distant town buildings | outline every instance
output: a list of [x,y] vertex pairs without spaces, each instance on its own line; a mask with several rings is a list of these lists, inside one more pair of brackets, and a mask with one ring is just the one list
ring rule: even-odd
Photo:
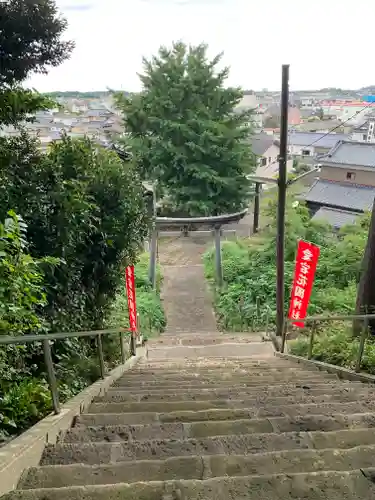
[[[39,138],[42,149],[47,149],[52,142],[61,140],[61,134],[64,133],[71,137],[82,137],[87,136],[101,143],[105,144],[114,137],[124,133],[124,129],[121,116],[117,110],[115,110],[112,99],[108,97],[92,99],[85,99],[63,98],[61,97],[57,99],[59,106],[54,109],[36,113],[33,121],[22,124],[31,136]],[[19,130],[11,126],[0,128],[0,135],[5,136],[13,136],[19,134]]]

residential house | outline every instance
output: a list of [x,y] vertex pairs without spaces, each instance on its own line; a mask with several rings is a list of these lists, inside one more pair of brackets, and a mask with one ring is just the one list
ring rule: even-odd
[[353,128],[350,136],[352,141],[356,141],[375,142],[375,117],[369,117],[369,118]]
[[70,108],[73,113],[84,113],[88,110],[88,106],[86,102],[83,100],[73,100],[71,104]]
[[[278,171],[279,166],[278,162],[278,158],[280,150],[278,141],[272,136],[264,133],[260,133],[251,137],[252,150],[257,159],[257,166],[255,176],[274,178]],[[287,166],[289,171],[292,167],[292,162],[289,161]]]
[[86,133],[87,127],[86,129],[86,124],[82,123],[79,123],[71,127],[71,132],[74,134],[84,135]]
[[68,112],[60,112],[53,115],[53,121],[57,123],[61,123],[69,127],[77,123],[77,116],[73,115]]
[[305,121],[293,127],[293,130],[303,132],[315,132],[326,133],[331,132],[332,129],[336,133],[340,133],[349,134],[352,127],[348,126],[337,120],[321,120],[317,119],[312,121]]
[[89,109],[83,116],[84,121],[91,122],[102,121],[102,120],[107,118],[113,114],[109,111],[105,109]]
[[258,107],[258,103],[256,95],[248,93],[249,94],[244,94],[238,106],[240,108],[254,109]]
[[341,140],[346,140],[350,137],[346,134],[327,133],[305,132],[291,131],[288,136],[288,153],[293,156],[298,157],[307,157],[316,158],[322,154],[328,153],[337,142]]
[[[295,106],[289,106],[288,113],[288,124],[291,125],[297,125],[302,122],[301,121],[301,113],[299,108]],[[280,120],[281,110],[280,106],[278,104],[274,104],[270,106],[269,106],[267,110],[265,110],[265,118],[268,118],[272,117],[276,119],[276,120]]]
[[314,219],[325,220],[337,229],[346,224],[353,223],[358,216],[371,209],[375,196],[375,144],[366,142],[356,142],[341,140],[331,149],[329,153],[319,159],[321,166],[319,178],[314,183],[304,198]]

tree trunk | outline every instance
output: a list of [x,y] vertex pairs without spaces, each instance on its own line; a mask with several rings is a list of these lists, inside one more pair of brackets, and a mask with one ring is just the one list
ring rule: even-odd
[[[356,314],[375,313],[375,199],[374,201],[370,225],[368,234],[368,238],[361,268],[361,275],[358,287],[356,306]],[[353,325],[353,330],[354,334],[358,334],[360,330],[362,321],[355,321]],[[375,319],[370,322],[370,327],[371,333],[375,333]]]

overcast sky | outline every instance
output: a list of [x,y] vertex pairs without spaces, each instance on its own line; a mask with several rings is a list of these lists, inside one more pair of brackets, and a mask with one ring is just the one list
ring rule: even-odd
[[103,90],[107,87],[135,91],[141,89],[137,73],[142,70],[141,59],[155,53],[160,45],[170,45],[172,41],[182,40],[192,44],[207,42],[212,55],[224,51],[224,64],[231,66],[229,83],[248,89],[279,89],[281,64],[290,63],[290,89],[306,89],[328,87],[356,88],[375,83],[374,63],[371,59],[374,44],[372,20],[375,13],[375,4],[372,0],[231,0],[56,0],[69,23],[67,37],[76,41],[76,48],[70,60],[58,68],[52,69],[47,76],[36,75],[27,83],[41,91],[64,90]]

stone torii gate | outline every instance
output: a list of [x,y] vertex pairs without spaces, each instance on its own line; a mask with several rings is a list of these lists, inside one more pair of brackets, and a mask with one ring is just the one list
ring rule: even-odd
[[[245,209],[240,212],[229,214],[218,215],[220,216],[182,218],[164,217],[153,216],[153,225],[151,234],[150,255],[149,278],[151,284],[155,288],[158,237],[160,232],[164,229],[177,228],[186,236],[193,229],[199,230],[202,226],[210,228],[204,232],[212,232],[215,243],[215,259],[216,279],[218,286],[222,286],[223,281],[221,251],[221,245],[222,227],[231,223],[237,222],[243,218],[247,213],[249,209]],[[154,214],[157,212],[155,208]]]

